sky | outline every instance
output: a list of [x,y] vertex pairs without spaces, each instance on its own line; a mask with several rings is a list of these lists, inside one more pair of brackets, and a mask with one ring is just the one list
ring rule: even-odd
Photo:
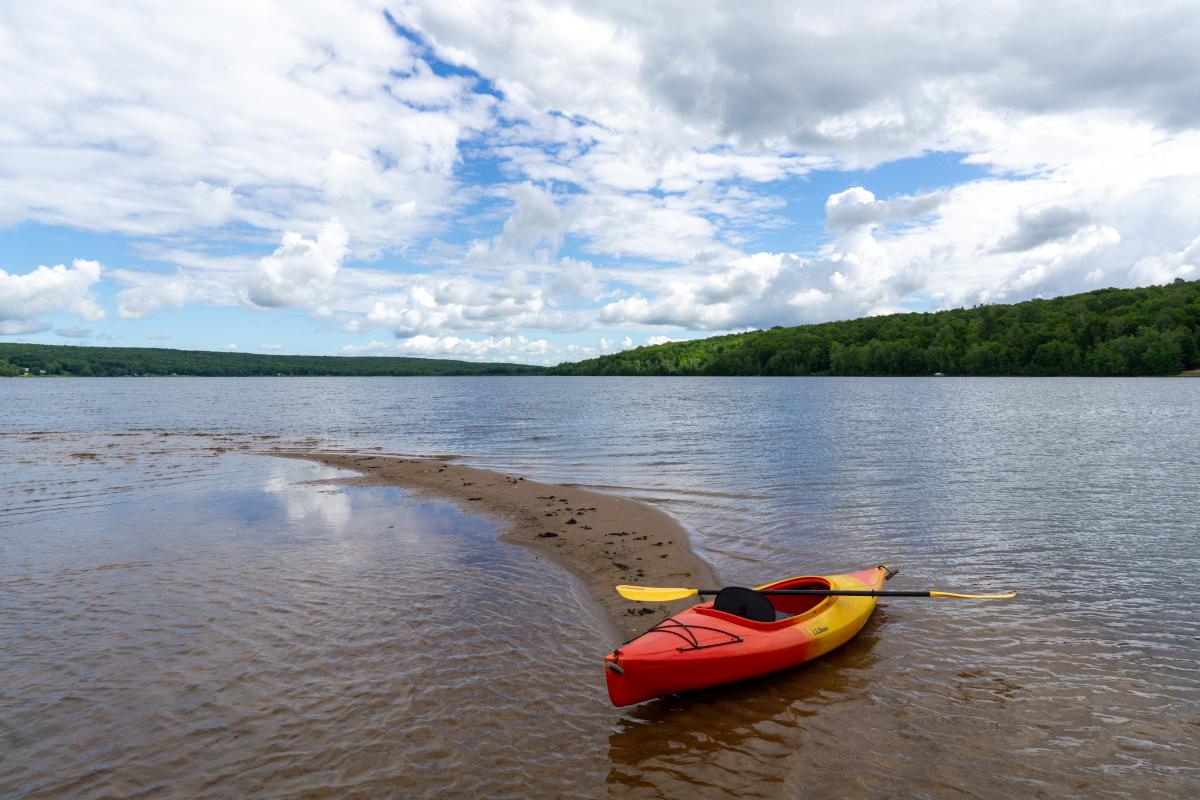
[[785,2],[483,1],[66,3],[0,4],[0,337],[6,341],[317,354],[401,355],[549,364],[670,340],[903,311],[926,311],[1200,277],[1200,5],[1190,2]]

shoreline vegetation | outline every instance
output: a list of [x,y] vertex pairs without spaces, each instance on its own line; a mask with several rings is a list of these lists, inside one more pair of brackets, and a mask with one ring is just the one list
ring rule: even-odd
[[525,374],[540,368],[508,363],[473,362],[427,358],[394,357],[275,355],[232,352],[177,350],[158,348],[93,347],[23,343],[0,343],[0,377],[8,376],[140,377],[191,376],[204,377],[427,376],[495,375]]
[[596,375],[787,376],[791,375],[888,376],[952,375],[957,376],[1171,376],[1200,367],[1200,281],[1176,281],[1171,284],[1134,289],[1105,289],[1047,300],[1037,299],[1009,305],[988,305],[929,313],[906,313],[730,335],[645,347],[551,368],[549,374]]
[[758,331],[647,346],[555,367],[400,357],[267,355],[251,353],[0,343],[0,377],[43,376],[111,377],[132,376],[469,376],[473,375],[686,376],[1151,376],[1194,375],[1200,368],[1200,281],[1177,280],[1170,284],[1133,289],[1106,289],[1051,299],[924,313],[905,313]]
[[649,619],[659,619],[693,604],[694,600],[655,604],[627,602],[613,590],[616,584],[635,583],[650,585],[716,585],[715,570],[692,550],[688,533],[673,517],[643,502],[572,486],[543,483],[491,470],[455,463],[455,457],[404,457],[312,450],[301,447],[260,450],[263,455],[304,459],[361,474],[358,478],[336,480],[340,483],[399,486],[451,501],[464,508],[499,520],[505,529],[499,538],[521,544],[560,565],[579,580],[605,614],[615,632],[626,640],[643,631]]

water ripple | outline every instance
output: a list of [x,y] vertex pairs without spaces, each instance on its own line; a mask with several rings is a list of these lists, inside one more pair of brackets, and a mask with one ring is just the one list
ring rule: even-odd
[[[0,793],[44,797],[223,795],[678,797],[910,796],[919,797],[1182,797],[1200,788],[1197,534],[1200,529],[1200,382],[1158,380],[472,379],[19,381],[5,383],[8,433],[0,440],[0,690]],[[256,460],[220,451],[247,437],[306,438],[355,451],[465,455],[472,463],[644,499],[677,515],[728,580],[737,583],[879,563],[899,563],[904,588],[1017,589],[1021,596],[1009,603],[909,600],[885,602],[855,641],[808,667],[740,685],[615,711],[607,706],[594,660],[611,644],[576,586],[556,568],[492,541],[493,527],[448,512],[440,524],[399,495],[291,489],[289,467],[265,484]]]

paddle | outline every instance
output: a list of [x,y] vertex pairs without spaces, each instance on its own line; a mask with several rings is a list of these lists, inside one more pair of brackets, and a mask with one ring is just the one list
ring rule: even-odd
[[[989,594],[965,594],[936,591],[916,591],[801,589],[793,590],[781,589],[775,590],[765,589],[756,591],[764,595],[864,596],[879,597],[926,597],[964,599],[1007,599],[1015,597],[1015,593]],[[717,594],[720,590],[712,589],[649,587],[628,585],[620,585],[615,588],[621,596],[630,600],[642,602],[663,602],[681,599],[692,596]]]

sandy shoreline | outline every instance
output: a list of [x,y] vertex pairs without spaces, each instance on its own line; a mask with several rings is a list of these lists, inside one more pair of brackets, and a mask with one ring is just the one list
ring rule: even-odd
[[543,483],[485,469],[455,463],[451,458],[420,458],[283,449],[264,451],[268,455],[305,459],[362,474],[349,482],[366,485],[396,485],[450,500],[466,508],[500,520],[506,529],[500,538],[522,544],[559,564],[579,579],[606,614],[617,634],[628,639],[645,629],[652,621],[692,604],[695,600],[664,604],[639,604],[623,600],[612,588],[620,583],[668,586],[709,586],[717,583],[713,569],[691,549],[686,530],[669,515],[642,502],[574,487]]

